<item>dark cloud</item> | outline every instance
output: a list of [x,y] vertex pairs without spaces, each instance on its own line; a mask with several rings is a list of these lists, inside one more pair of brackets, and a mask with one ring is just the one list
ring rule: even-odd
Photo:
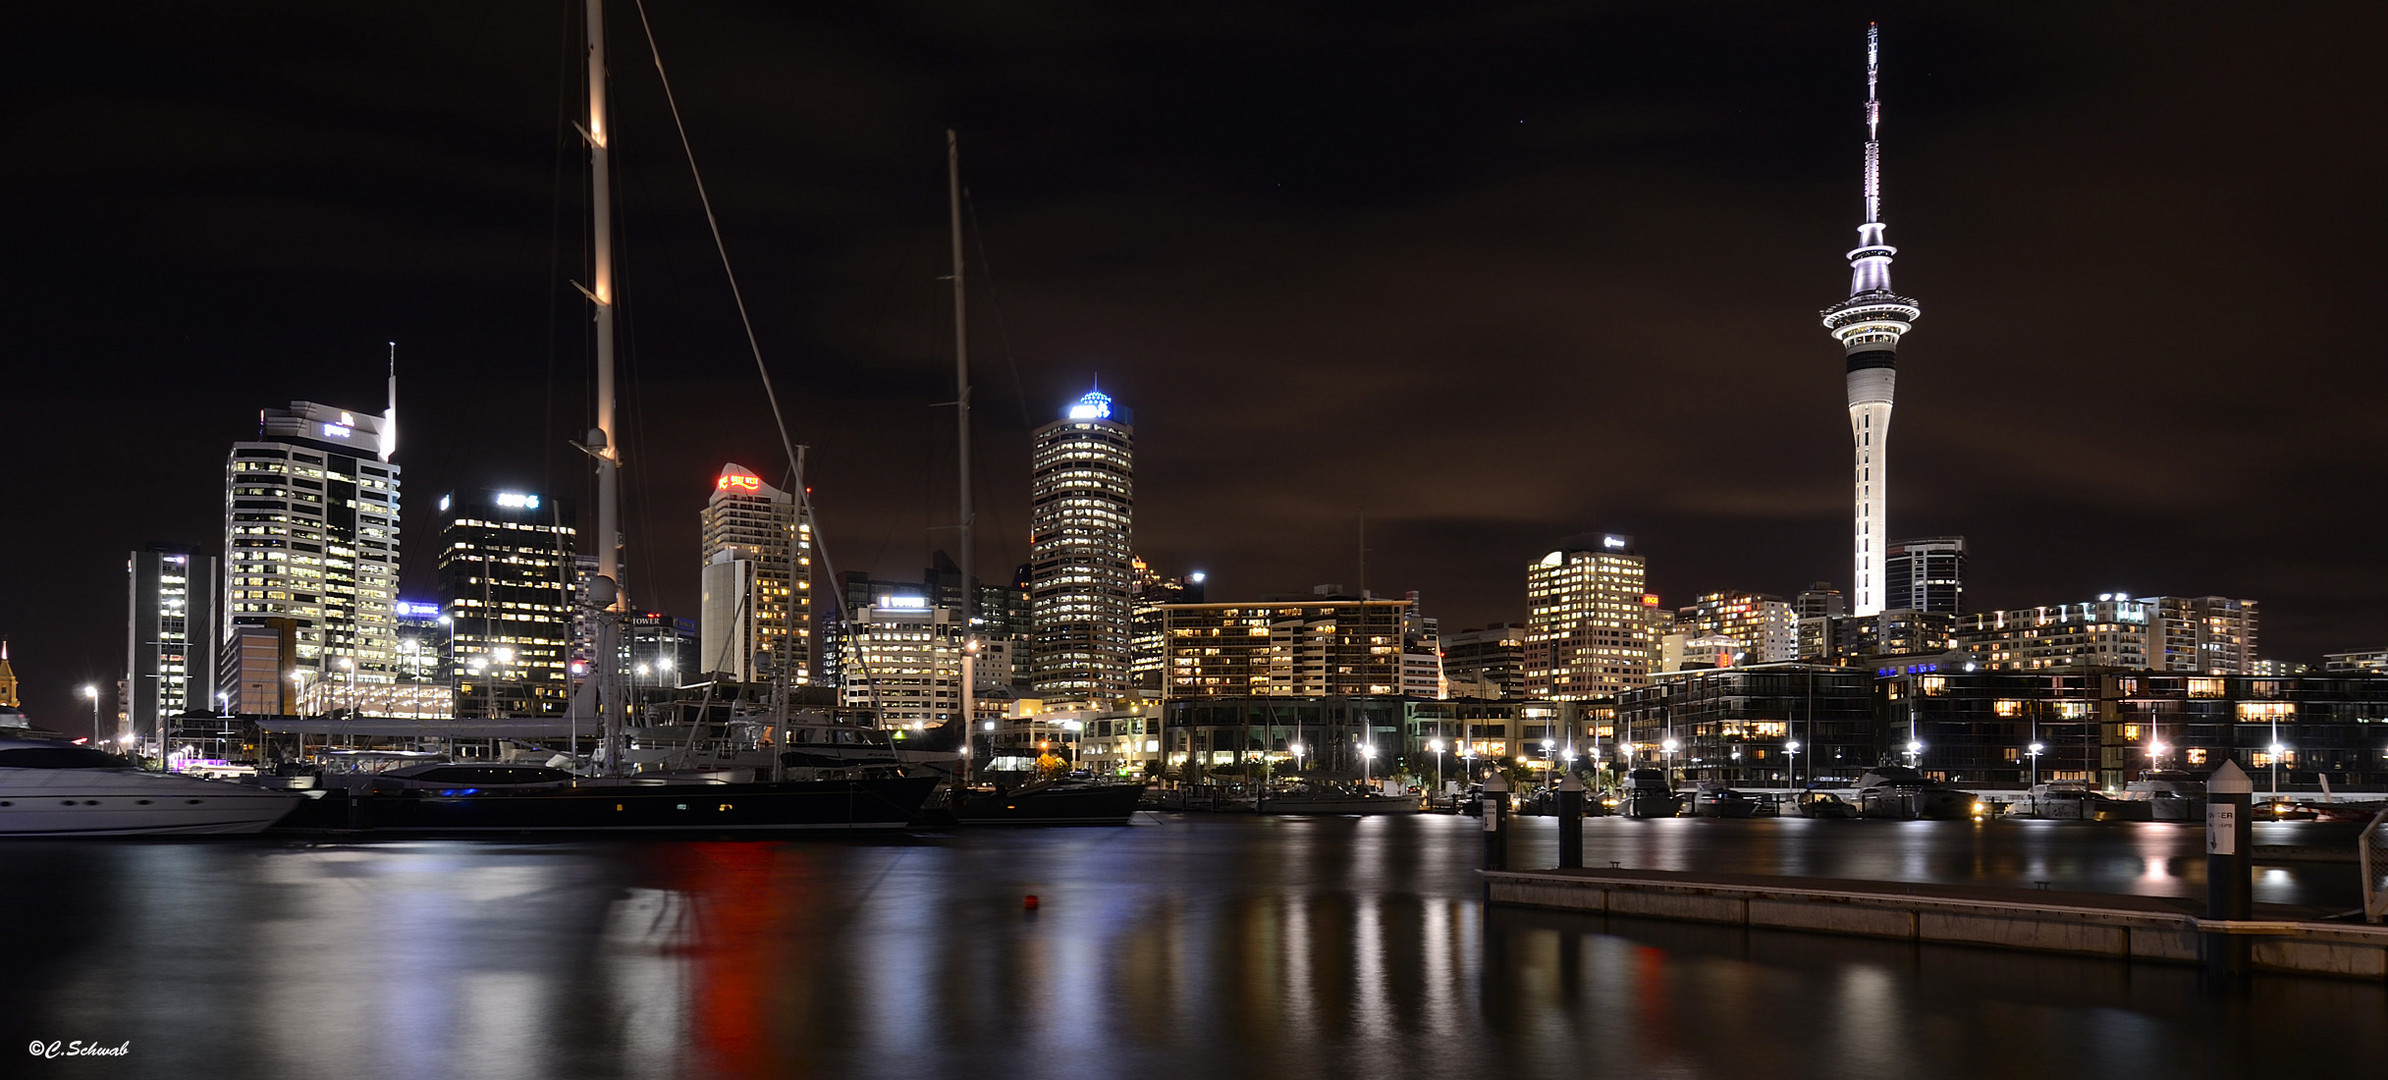
[[[1595,528],[1636,533],[1662,595],[1845,579],[1847,433],[1837,360],[1814,315],[1846,289],[1841,259],[1857,220],[1860,8],[1831,5],[1213,5],[1153,14],[1107,4],[879,4],[817,12],[752,2],[659,6],[649,12],[842,566],[910,574],[951,532],[951,439],[942,128],[961,127],[980,247],[973,315],[986,566],[1025,556],[1025,431],[1097,376],[1139,419],[1139,545],[1163,568],[1205,567],[1222,595],[1356,582],[1364,514],[1371,588],[1421,591],[1450,625],[1520,618],[1522,567],[1559,537]],[[384,341],[401,342],[411,588],[429,590],[431,501],[445,488],[496,481],[578,491],[580,459],[564,442],[586,425],[583,189],[575,134],[577,4],[550,3],[78,5],[19,15],[7,79],[11,372],[0,623],[46,712],[121,665],[121,553],[149,539],[210,541],[219,529],[222,453],[260,407],[303,397],[378,408]],[[2108,590],[2234,594],[2264,601],[2266,653],[2299,658],[2388,640],[2376,473],[2383,381],[2367,317],[2379,284],[2377,10],[2352,6],[2287,14],[1981,5],[1894,16],[1885,30],[1886,170],[1899,281],[1926,309],[1905,350],[1892,450],[1894,532],[1970,535],[1979,605],[2030,605]],[[722,460],[778,471],[781,456],[633,9],[617,3],[612,28],[630,368],[634,588],[663,607],[694,608],[694,509]]]

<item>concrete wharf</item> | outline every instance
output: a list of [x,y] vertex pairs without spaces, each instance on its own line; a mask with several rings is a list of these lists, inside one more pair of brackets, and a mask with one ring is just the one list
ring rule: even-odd
[[1481,871],[1491,903],[1580,911],[1606,915],[1744,925],[1751,928],[1848,935],[2173,963],[2201,963],[2210,942],[2233,939],[2245,942],[2247,965],[2256,970],[2388,981],[2388,927],[2324,921],[2325,911],[2260,904],[2251,920],[2202,919],[2196,900],[2163,897],[1860,880],[1587,868],[1524,871]]

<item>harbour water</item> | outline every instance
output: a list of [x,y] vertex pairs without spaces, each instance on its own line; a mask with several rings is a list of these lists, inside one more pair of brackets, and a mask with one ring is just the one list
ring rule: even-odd
[[[11,1057],[42,1041],[130,1045],[120,1058],[23,1058],[0,1075],[147,1077],[843,1077],[1694,1076],[2367,1075],[2388,1058],[2388,987],[2355,981],[2260,977],[2242,991],[2210,993],[2193,969],[1479,907],[1477,822],[1454,817],[1283,819],[1143,814],[1132,828],[998,830],[884,839],[777,842],[21,843],[1,847],[12,936],[0,997]],[[2202,896],[2202,848],[2195,828],[2005,822],[1603,821],[1587,823],[1588,864],[1984,883]],[[2355,891],[2351,866],[2259,867],[2258,901],[2344,906]],[[1551,822],[1526,818],[1517,837],[1518,866],[1547,865]],[[2302,843],[2317,833],[2267,824],[2258,843]]]

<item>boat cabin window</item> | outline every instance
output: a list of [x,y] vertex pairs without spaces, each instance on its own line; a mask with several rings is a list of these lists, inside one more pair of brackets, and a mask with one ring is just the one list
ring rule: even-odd
[[571,779],[571,774],[561,770],[531,766],[504,767],[452,765],[427,770],[415,776],[416,780],[444,784],[483,785],[545,783]]
[[57,747],[29,747],[0,750],[0,767],[11,768],[63,769],[96,768],[124,768],[132,766],[128,760],[98,750],[85,747],[61,746]]

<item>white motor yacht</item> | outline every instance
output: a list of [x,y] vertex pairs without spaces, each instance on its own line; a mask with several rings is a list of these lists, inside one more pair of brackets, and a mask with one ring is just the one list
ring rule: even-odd
[[141,770],[127,760],[92,748],[56,741],[0,738],[0,837],[36,837],[249,834],[261,832],[289,813],[305,795]]

